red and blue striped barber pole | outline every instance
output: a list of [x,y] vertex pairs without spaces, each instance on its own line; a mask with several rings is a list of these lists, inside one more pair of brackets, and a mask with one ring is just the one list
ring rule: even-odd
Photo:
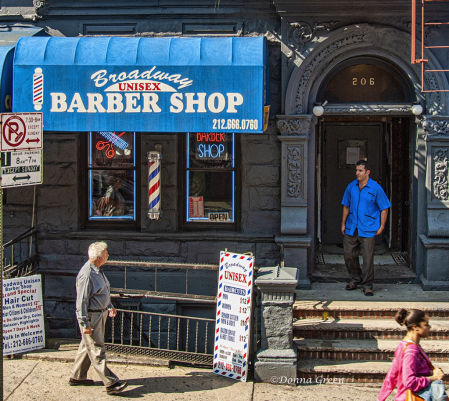
[[148,217],[153,220],[161,218],[161,196],[160,192],[161,182],[161,159],[162,155],[157,151],[149,151],[147,155],[149,163],[149,204]]
[[44,78],[43,76],[42,69],[41,68],[36,68],[34,73],[33,76],[33,105],[35,110],[40,110],[42,109],[43,101],[43,82]]

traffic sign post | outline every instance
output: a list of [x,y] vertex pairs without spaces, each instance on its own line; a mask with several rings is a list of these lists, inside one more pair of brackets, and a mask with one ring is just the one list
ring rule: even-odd
[[[3,293],[3,188],[42,184],[42,171],[43,117],[42,113],[3,113],[0,115],[1,123],[1,128],[0,147],[1,151],[0,184],[0,287]],[[3,337],[2,335],[0,351],[0,399],[3,400]],[[0,308],[0,329],[3,334],[3,308]]]
[[9,152],[2,153],[2,163],[0,171],[1,181],[1,187],[3,188],[24,186],[42,184],[42,150],[38,149],[36,150]]
[[43,141],[42,134],[42,113],[1,113],[1,147],[0,188],[18,187],[31,185],[42,184],[42,145]]
[[37,149],[42,149],[42,113],[19,113],[15,114],[11,113],[3,113],[1,116],[2,131],[1,146],[1,151],[11,151]]

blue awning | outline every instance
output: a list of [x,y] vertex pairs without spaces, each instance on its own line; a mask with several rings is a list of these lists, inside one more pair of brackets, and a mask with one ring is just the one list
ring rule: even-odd
[[263,132],[264,118],[268,112],[268,57],[266,39],[262,37],[234,38],[148,38],[92,37],[70,38],[48,37],[44,38],[23,38],[19,40],[14,61],[14,112],[42,111],[44,118],[44,130],[59,131],[119,131],[162,132]]
[[0,25],[0,112],[4,113],[12,111],[12,103],[11,99],[12,93],[12,85],[13,61],[14,49],[17,42],[21,37],[26,36],[43,35],[44,33],[43,29],[41,28],[18,26]]

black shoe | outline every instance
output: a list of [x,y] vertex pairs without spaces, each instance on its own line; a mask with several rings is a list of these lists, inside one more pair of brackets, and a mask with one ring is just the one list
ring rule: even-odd
[[106,388],[106,391],[108,395],[114,395],[119,393],[125,389],[128,385],[128,383],[126,382],[118,382],[113,385]]
[[89,386],[94,385],[94,381],[89,379],[83,380],[79,380],[71,378],[70,377],[69,384],[71,386]]
[[350,282],[350,283],[346,285],[345,289],[349,291],[351,290],[355,290],[357,288],[358,284],[353,282]]
[[374,296],[374,294],[372,290],[370,289],[364,289],[364,295],[367,296]]

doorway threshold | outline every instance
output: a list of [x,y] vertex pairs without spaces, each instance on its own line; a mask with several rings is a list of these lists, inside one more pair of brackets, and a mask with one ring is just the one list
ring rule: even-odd
[[[383,245],[376,245],[374,260],[374,270],[375,282],[380,283],[400,284],[403,283],[416,283],[416,275],[409,267],[407,254],[389,251],[387,247]],[[340,248],[336,245],[325,245],[316,250],[316,262],[311,281],[325,283],[342,283],[349,282],[349,276],[344,261],[343,248]],[[363,258],[359,256],[360,265],[363,265]]]

